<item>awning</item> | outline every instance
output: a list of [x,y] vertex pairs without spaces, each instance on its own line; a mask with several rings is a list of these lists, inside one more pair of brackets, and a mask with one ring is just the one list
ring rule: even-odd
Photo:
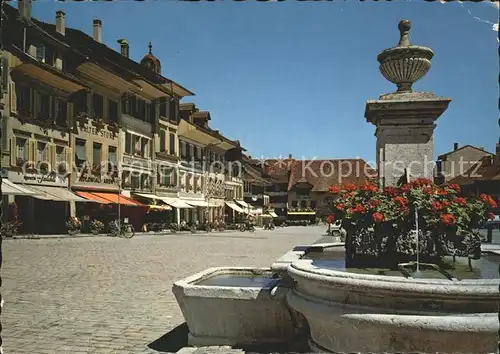
[[241,213],[245,213],[246,215],[246,211],[240,207],[236,204],[232,202],[225,202],[226,205],[237,212]]
[[160,90],[154,86],[150,84],[144,80],[138,79],[132,81],[142,88],[142,91],[138,94],[150,100],[158,99],[159,98],[164,97],[168,94],[165,92]]
[[179,199],[177,198],[175,198],[161,197],[161,200],[171,206],[177,208],[181,209],[186,208],[193,208],[192,206],[185,203]]
[[139,193],[134,193],[137,195],[141,197],[142,197],[155,200],[162,200],[162,197],[159,197],[155,195],[151,194]]
[[[135,193],[135,195],[145,198],[153,200],[162,200],[161,197],[155,196],[157,195],[142,193]],[[150,203],[149,208],[153,209],[164,210],[171,210],[171,207],[168,205],[157,205],[151,204]]]
[[86,199],[86,201],[91,202],[95,202],[103,204],[110,204],[111,202],[103,198],[101,198],[88,192],[84,192],[76,191],[75,193],[80,196]]
[[14,76],[21,75],[29,80],[38,82],[44,85],[46,85],[64,95],[68,95],[81,90],[85,89],[85,87],[70,80],[40,67],[34,64],[27,63],[17,66],[11,70]]
[[221,143],[221,139],[213,136],[204,131],[199,127],[184,120],[180,120],[178,127],[178,135],[203,144],[206,145],[210,145],[217,144]]
[[274,212],[272,211],[268,213],[270,214],[268,215],[270,215],[275,218],[279,216]]
[[235,202],[245,208],[250,208],[250,205],[244,201],[242,200],[234,200]]
[[134,200],[124,196],[125,195],[120,195],[113,193],[108,193],[94,192],[90,194],[97,196],[101,198],[109,201],[116,204],[131,206],[144,206],[144,205]]
[[18,185],[4,178],[2,178],[2,183],[1,187],[2,195],[17,195],[22,196],[20,195],[28,196],[32,196],[37,193],[35,192],[22,187],[21,185]]
[[87,78],[94,82],[110,89],[115,92],[121,93],[125,92],[134,93],[139,93],[142,89],[134,82],[130,82],[115,74],[110,71],[105,69],[94,63],[90,62],[85,62],[77,67],[76,70],[79,74],[85,78]]
[[41,200],[60,201],[66,202],[73,201],[86,201],[86,200],[76,195],[64,188],[60,187],[54,187],[44,186],[36,185],[38,186],[30,185],[25,185],[25,188],[32,190],[34,194],[33,197]]
[[150,205],[148,206],[150,209],[159,210],[172,210],[172,208],[168,205]]
[[195,200],[185,200],[186,203],[192,206],[199,207],[209,207],[209,204],[205,201],[199,200],[193,201]]

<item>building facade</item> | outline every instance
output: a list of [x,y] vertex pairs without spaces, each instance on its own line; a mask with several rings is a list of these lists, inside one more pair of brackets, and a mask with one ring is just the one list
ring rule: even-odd
[[435,174],[435,182],[439,184],[448,182],[455,177],[462,175],[483,158],[487,156],[493,156],[493,154],[486,151],[481,147],[475,147],[470,145],[466,145],[459,147],[458,143],[455,143],[453,150],[439,156],[437,161],[434,176]]

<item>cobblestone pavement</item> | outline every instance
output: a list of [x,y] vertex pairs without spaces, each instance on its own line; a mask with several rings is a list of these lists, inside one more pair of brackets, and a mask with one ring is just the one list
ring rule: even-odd
[[82,354],[156,353],[146,346],[185,321],[170,289],[174,281],[212,266],[268,266],[277,258],[297,245],[311,244],[324,233],[325,227],[280,227],[274,231],[239,232],[184,234],[156,236],[139,236],[129,240],[104,237],[73,239],[7,240],[3,243],[2,292],[5,302],[2,314],[2,332],[4,352],[16,354],[26,353],[49,354],[63,353]]

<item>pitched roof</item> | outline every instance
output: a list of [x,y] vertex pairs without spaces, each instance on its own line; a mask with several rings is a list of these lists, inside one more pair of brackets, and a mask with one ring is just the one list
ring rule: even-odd
[[466,148],[470,148],[486,153],[484,154],[494,155],[494,154],[479,148],[468,144],[461,147],[456,150],[453,150],[445,153],[438,156],[438,159],[441,160],[445,159],[446,157],[450,155],[458,152]]
[[463,185],[472,184],[477,181],[500,181],[500,163],[490,163],[491,156],[486,156],[476,163],[463,174],[455,177],[448,182],[450,184],[456,184]]
[[376,177],[376,171],[372,168],[362,159],[333,159],[329,160],[296,160],[291,164],[288,190],[292,189],[297,183],[308,183],[312,185],[312,191],[322,192],[327,191],[330,186],[335,185],[341,185],[347,183],[352,183],[357,185],[361,185],[367,181]]
[[266,159],[264,165],[264,172],[272,178],[275,182],[279,183],[283,183],[288,182],[290,169],[293,164],[295,160],[293,159]]
[[[125,57],[103,43],[96,42],[93,38],[82,31],[74,28],[68,27],[65,28],[65,36],[56,31],[56,25],[38,20],[32,16],[30,20],[31,25],[44,34],[49,36],[54,40],[58,41],[76,52],[80,52],[80,54],[90,56],[97,50],[105,50],[106,57],[97,55],[95,59],[103,60],[107,62],[111,62],[117,65],[125,67],[127,71],[135,75],[139,75],[143,78],[154,78],[154,81],[159,81],[163,83],[171,84],[183,92],[183,96],[191,96],[195,94],[172,80],[171,80],[144,67],[144,66],[130,58]],[[20,12],[15,8],[7,4],[4,8],[10,17],[18,16]]]

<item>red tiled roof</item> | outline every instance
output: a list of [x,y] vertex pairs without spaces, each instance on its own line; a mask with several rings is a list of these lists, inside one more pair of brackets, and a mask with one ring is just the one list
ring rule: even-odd
[[289,190],[298,183],[308,183],[313,186],[312,191],[322,192],[327,191],[330,186],[335,185],[339,186],[346,183],[352,183],[357,185],[361,185],[367,181],[376,177],[376,171],[372,168],[362,159],[349,159],[341,160],[334,159],[330,160],[295,160],[290,169],[290,175],[288,187]]
[[477,147],[468,144],[461,147],[456,150],[449,151],[438,156],[438,159],[443,160],[445,160],[447,156],[457,153],[462,150],[466,148],[469,148],[477,150],[486,153],[484,154],[494,155],[494,154]]
[[488,156],[484,156],[480,161],[475,164],[462,175],[455,177],[448,182],[450,184],[458,184],[462,185],[471,184],[477,181],[500,181],[500,163],[496,162],[490,163],[492,157]]
[[288,182],[289,176],[289,172],[291,167],[295,161],[294,159],[267,159],[265,161],[264,172],[275,180],[281,182]]

